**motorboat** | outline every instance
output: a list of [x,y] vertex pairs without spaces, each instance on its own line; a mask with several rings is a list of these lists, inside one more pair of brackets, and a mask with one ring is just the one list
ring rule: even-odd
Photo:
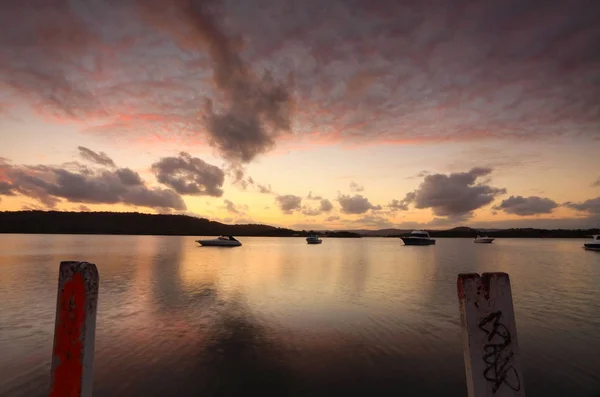
[[474,243],[487,243],[487,244],[491,243],[496,239],[485,236],[480,236],[478,234],[474,240]]
[[321,239],[316,235],[309,235],[306,239],[307,243],[310,244],[320,244],[322,243],[322,239]]
[[202,246],[212,246],[233,247],[240,246],[243,244],[232,236],[220,236],[216,239],[204,240],[195,240]]
[[431,238],[427,231],[417,231],[419,230],[411,232],[410,236],[401,237],[401,238],[405,245],[417,245],[421,246],[426,245],[434,245],[436,242],[436,240]]
[[594,251],[600,251],[600,235],[592,235],[591,238],[592,238],[592,242],[588,243],[584,243],[584,249]]

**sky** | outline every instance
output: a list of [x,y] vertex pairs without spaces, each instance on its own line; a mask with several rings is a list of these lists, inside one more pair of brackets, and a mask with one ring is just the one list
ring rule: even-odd
[[327,0],[230,0],[31,0],[0,3],[0,210],[126,211],[184,214],[230,223],[262,223],[298,229],[344,229],[496,227],[593,228],[600,222],[600,46],[600,3],[595,0]]

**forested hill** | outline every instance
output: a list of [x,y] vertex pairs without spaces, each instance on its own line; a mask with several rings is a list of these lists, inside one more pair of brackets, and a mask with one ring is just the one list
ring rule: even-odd
[[228,225],[201,218],[182,215],[160,215],[137,213],[100,212],[70,212],[48,211],[17,211],[15,212],[0,212],[0,233],[79,234],[119,234],[142,235],[181,235],[204,236],[226,235],[243,236],[292,236],[295,232],[293,230],[257,224],[239,225]]

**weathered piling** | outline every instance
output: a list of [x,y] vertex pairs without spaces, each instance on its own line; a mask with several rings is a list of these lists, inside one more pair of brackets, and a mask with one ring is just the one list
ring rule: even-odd
[[84,262],[61,262],[59,270],[57,302],[52,363],[50,397],[92,397],[92,388],[95,332],[98,295],[99,275],[95,264]]
[[504,273],[484,273],[480,275],[472,273],[468,274],[459,274],[457,282],[461,321],[463,349],[469,397],[525,397],[522,370],[515,321],[509,275]]

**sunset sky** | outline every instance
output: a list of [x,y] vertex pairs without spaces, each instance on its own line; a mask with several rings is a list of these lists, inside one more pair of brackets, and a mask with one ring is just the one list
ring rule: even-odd
[[600,2],[596,0],[243,0],[30,0],[0,2],[0,210],[45,209],[76,211],[130,211],[187,214],[228,223],[262,223],[302,229],[446,228],[463,225],[478,227],[595,227],[600,220]]

